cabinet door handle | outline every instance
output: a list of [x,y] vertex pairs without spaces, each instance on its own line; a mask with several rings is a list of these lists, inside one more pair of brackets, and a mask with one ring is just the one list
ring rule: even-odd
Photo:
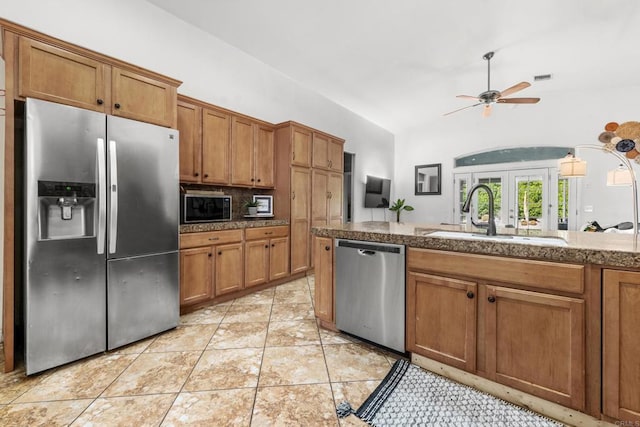
[[292,160],[295,160],[296,156],[295,150],[294,152],[293,150]]
[[325,250],[328,251],[332,248],[329,246],[325,246]]
[[98,98],[96,101],[98,105],[103,105],[104,102],[103,99]]
[[328,165],[330,167],[332,167],[332,162],[333,161],[329,160]]
[[215,241],[219,240],[219,237],[212,237],[207,240],[213,241]]
[[292,200],[295,200],[295,192],[292,192]]
[[208,253],[208,257],[212,257],[212,253]]
[[220,251],[218,251],[218,255],[222,255],[222,252]]
[[122,106],[118,103],[115,103],[114,106],[116,109],[120,109],[121,107]]
[[261,179],[257,179],[257,182],[261,182]]
[[199,175],[199,173],[197,172],[193,174],[195,175],[193,176],[198,177]]
[[256,180],[253,178],[251,178],[251,182],[254,182]]
[[272,235],[273,233],[273,231],[269,231],[271,232],[266,232],[263,234],[268,235]]
[[204,174],[204,177],[207,178],[210,176],[208,174]]
[[269,247],[268,243],[266,246],[265,244],[265,248],[269,248]]
[[472,291],[468,291],[467,294],[466,294],[469,299],[473,299],[474,297],[474,293]]
[[275,247],[275,244],[271,244],[271,247]]
[[488,297],[488,300],[490,303],[494,303],[496,300],[495,296],[492,295]]

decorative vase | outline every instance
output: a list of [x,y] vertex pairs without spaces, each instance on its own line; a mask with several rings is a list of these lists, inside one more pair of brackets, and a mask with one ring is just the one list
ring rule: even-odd
[[248,207],[248,214],[251,215],[257,215],[257,207]]

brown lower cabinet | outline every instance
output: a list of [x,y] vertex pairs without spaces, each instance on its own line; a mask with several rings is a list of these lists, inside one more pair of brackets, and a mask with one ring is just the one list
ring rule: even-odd
[[250,287],[255,286],[287,276],[289,273],[289,250],[288,227],[284,226],[278,226],[274,227],[264,227],[246,230],[245,257],[245,287]]
[[243,254],[243,243],[234,243],[236,244],[219,245],[215,247],[215,269],[214,273],[215,281],[214,286],[215,290],[214,297],[243,289],[244,285],[243,274],[244,259]]
[[[409,248],[407,264],[407,346],[410,351],[482,376],[494,381],[578,410],[585,409],[585,304],[580,294],[572,297],[545,291],[546,286],[557,286],[547,276],[552,268],[562,272],[564,264],[502,258]],[[494,282],[493,276],[504,276],[500,271],[486,266],[499,265],[501,260],[510,261],[504,265],[527,272],[521,275],[513,274],[511,282]],[[578,272],[575,265],[566,265],[566,279],[558,285],[573,289],[581,289]],[[469,272],[485,271],[484,275],[468,277]],[[517,289],[524,286],[540,288],[540,291]],[[451,273],[456,264],[459,272]]]
[[486,310],[484,315],[486,348],[486,373],[489,378],[497,382],[566,406],[580,410],[585,409],[585,344],[584,301],[580,299],[497,286],[486,286],[486,301],[478,302],[486,305]]
[[289,226],[272,226],[243,229],[190,233],[180,234],[180,305],[182,309],[199,304],[202,305],[220,296],[233,297],[233,293],[255,286],[289,277]]
[[198,248],[184,249],[180,251],[180,306],[190,305],[205,301],[213,298],[213,247],[202,247]]
[[607,416],[629,423],[619,425],[640,425],[640,272],[630,272],[605,269],[603,273],[603,412]]
[[218,296],[244,288],[243,229],[208,232],[181,234],[180,239],[180,307],[192,305],[210,300]]
[[407,336],[410,337],[408,350],[452,366],[472,372],[476,369],[477,292],[478,282],[454,279],[436,275],[409,271],[407,275]]
[[315,288],[314,303],[315,314],[317,318],[329,324],[335,324],[334,311],[334,270],[333,272],[334,261],[333,238],[314,237],[313,242],[314,247],[315,279]]

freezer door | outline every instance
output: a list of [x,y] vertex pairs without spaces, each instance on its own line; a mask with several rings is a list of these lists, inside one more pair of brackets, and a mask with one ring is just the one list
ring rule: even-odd
[[106,269],[103,239],[100,247],[100,214],[105,208],[104,201],[99,197],[103,188],[98,179],[102,172],[96,163],[103,154],[105,133],[105,115],[43,101],[27,99],[26,104],[24,175],[24,275],[25,367],[28,375],[103,351],[106,346]]
[[109,309],[108,314],[108,350],[125,345],[177,326],[179,318],[179,253],[176,251],[163,254],[122,259],[108,261],[108,284],[107,288]]
[[107,174],[109,178],[108,195],[109,205],[108,214],[108,258],[113,259],[174,251],[178,249],[179,211],[179,186],[178,131],[170,129],[112,116],[108,116],[107,123],[108,169]]

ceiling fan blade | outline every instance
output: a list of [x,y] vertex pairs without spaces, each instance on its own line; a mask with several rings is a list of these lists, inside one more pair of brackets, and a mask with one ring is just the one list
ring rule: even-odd
[[500,92],[500,97],[504,97],[524,89],[530,86],[531,86],[531,84],[523,81],[506,89],[505,90]]
[[477,106],[478,105],[483,104],[481,103],[477,103],[475,104],[458,109],[444,114],[442,115],[445,116],[450,115],[459,111],[460,111]]
[[496,101],[499,103],[524,104],[534,104],[540,101],[540,98],[500,98]]
[[458,95],[455,97],[459,98],[468,99],[479,100],[479,98],[474,96],[464,95]]
[[492,108],[490,104],[488,104],[484,107],[482,116],[485,117],[485,118],[490,116],[491,114]]

